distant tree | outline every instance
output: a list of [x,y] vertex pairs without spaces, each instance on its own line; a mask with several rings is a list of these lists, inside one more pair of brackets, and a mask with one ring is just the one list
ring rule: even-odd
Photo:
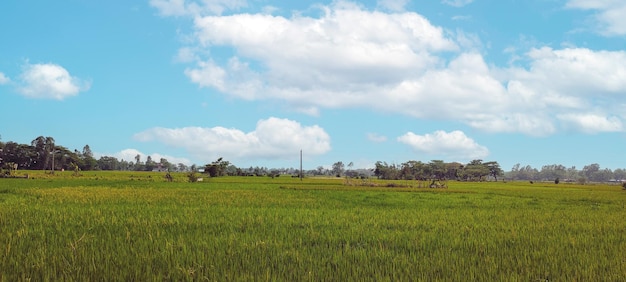
[[626,169],[624,169],[618,168],[613,171],[613,175],[614,179],[619,180],[617,181],[626,180]]
[[217,177],[225,175],[226,168],[230,165],[230,162],[226,161],[221,157],[215,161],[210,164],[205,165],[205,173],[212,177]]
[[[242,170],[234,165],[233,165],[228,162],[228,164],[224,170],[223,174],[230,176],[243,176],[243,174],[244,174]],[[277,170],[278,172],[279,175],[281,173]]]
[[356,177],[357,175],[357,173],[352,170],[354,163],[353,162],[349,162],[347,166],[348,168],[345,172],[345,176],[351,178]]
[[595,175],[600,169],[600,165],[596,163],[592,164],[590,164],[583,167],[582,172],[583,176],[588,180],[591,181],[595,181]]
[[445,178],[446,170],[445,163],[441,160],[430,160],[432,161],[428,164],[430,175],[428,178],[434,180],[442,180]]
[[339,177],[343,174],[345,165],[344,167],[344,165],[343,162],[339,161],[332,165],[332,171],[335,176]]
[[594,181],[601,182],[607,182],[613,178],[613,172],[612,170],[608,168],[603,168],[605,169],[601,169],[595,173],[594,174]]
[[50,150],[47,150],[46,141],[46,137],[40,136],[31,141],[31,146],[35,148],[33,148],[35,154],[31,169],[37,169],[41,170],[45,169],[47,162],[48,157],[50,154]]
[[486,162],[482,164],[486,167],[489,172],[489,175],[493,177],[497,183],[498,179],[498,176],[500,176],[504,175],[504,173],[497,161],[489,161],[491,162]]
[[[427,178],[429,168],[425,164],[420,161],[411,160],[401,164],[400,165],[397,178],[401,179],[410,180],[423,180]],[[386,163],[378,162],[375,164],[377,169],[379,169],[379,173],[384,174],[389,174],[392,168]],[[374,172],[376,176],[376,169]]]
[[537,171],[530,166],[521,166],[519,162],[512,167],[512,168],[510,172],[505,173],[505,177],[512,180],[533,180],[536,173],[534,172]]
[[141,156],[142,155],[138,154],[134,157],[135,161],[134,166],[133,165],[133,170],[137,171],[141,171],[145,170],[145,167],[141,161]]
[[463,179],[467,180],[478,181],[482,181],[484,177],[485,177],[490,174],[490,170],[489,169],[486,165],[482,163],[482,160],[478,159],[477,160],[473,160],[469,163],[465,165],[463,171],[462,170]]
[[81,166],[80,168],[83,170],[94,170],[98,167],[98,163],[96,159],[94,157],[89,145],[85,145],[83,148],[81,158],[82,156],[82,161],[80,162]]
[[572,181],[580,177],[580,172],[575,168],[577,167],[573,166],[571,167],[566,169],[566,176],[567,180]]
[[567,173],[567,170],[565,166],[558,164],[553,164],[551,165],[544,165],[539,173],[539,179],[548,180],[558,178],[565,178]]
[[93,157],[93,154],[91,150],[89,145],[85,145],[83,148],[83,149],[82,153],[84,157]]
[[171,170],[172,166],[172,165],[167,159],[163,158],[161,158],[159,163],[162,169],[169,171]]
[[374,175],[378,177],[376,178],[382,179],[386,179],[391,180],[400,178],[401,172],[399,168],[394,164],[389,165],[385,162],[377,161],[375,164]]
[[122,159],[119,163],[119,169],[122,170],[131,170],[131,169],[133,165],[132,161],[130,162],[126,161]]
[[445,178],[448,179],[457,179],[459,178],[459,174],[462,170],[464,166],[463,164],[457,162],[453,162],[451,163],[447,163],[445,164],[446,172]]
[[147,156],[147,158],[145,164],[145,170],[148,171],[152,171],[156,168],[157,164],[156,163],[152,158],[151,156]]
[[323,166],[318,166],[316,169],[316,174],[319,175],[323,175],[325,170]]
[[178,163],[177,168],[178,166],[178,171],[183,172],[188,170],[189,168],[188,166],[182,163]]
[[119,170],[120,166],[119,167],[119,162],[117,158],[109,156],[102,156],[97,162],[97,167],[102,170]]

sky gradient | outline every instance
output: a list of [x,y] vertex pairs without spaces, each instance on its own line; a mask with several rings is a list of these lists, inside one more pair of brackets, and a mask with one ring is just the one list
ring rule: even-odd
[[107,1],[72,0],[62,1],[9,0],[0,2],[0,110],[4,118],[0,130],[1,140],[27,143],[39,136],[52,136],[60,146],[81,150],[87,143],[97,157],[107,155],[130,161],[137,155],[168,158],[169,162],[202,165],[221,157],[238,166],[299,167],[299,151],[303,151],[305,168],[328,167],[335,162],[354,163],[355,168],[372,168],[377,160],[398,164],[412,159],[426,162],[436,159],[466,163],[474,159],[498,161],[505,171],[517,163],[538,168],[551,164],[581,167],[594,163],[610,169],[626,168],[626,2],[615,0],[462,0],[416,1],[398,0],[356,1],[183,0]]

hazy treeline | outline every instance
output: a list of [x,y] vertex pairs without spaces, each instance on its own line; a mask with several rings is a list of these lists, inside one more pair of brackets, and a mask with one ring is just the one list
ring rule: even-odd
[[588,181],[595,182],[608,182],[612,181],[619,182],[626,180],[626,169],[620,168],[613,170],[607,168],[603,168],[597,163],[586,165],[580,170],[574,166],[566,167],[560,164],[544,165],[539,170],[528,165],[522,166],[519,164],[514,165],[511,171],[505,173],[505,178],[513,180],[531,180],[542,181],[560,179],[561,181],[574,182],[581,182],[583,183]]
[[[376,162],[373,169],[353,169],[353,162],[346,165],[340,161],[333,164],[331,168],[319,166],[315,169],[304,171],[304,175],[321,175],[341,177],[376,177],[382,179],[425,180],[461,180],[465,181],[506,180],[558,181],[571,182],[602,182],[626,180],[626,169],[617,169],[601,168],[598,163],[589,164],[580,169],[559,164],[544,165],[539,169],[518,164],[512,167],[510,171],[504,171],[496,161],[473,160],[466,164],[436,160],[426,162],[411,160],[400,164],[391,164],[381,161]],[[202,168],[211,175],[234,175],[277,176],[283,174],[298,175],[300,170],[292,168],[276,168],[258,167],[240,168],[220,158],[215,162],[202,166],[170,163],[165,157],[155,161],[148,155],[144,161],[140,155],[136,155],[133,160],[120,160],[111,156],[101,156],[96,160],[88,144],[84,146],[81,151],[56,144],[54,138],[39,136],[27,144],[0,141],[0,168],[5,169],[48,170],[75,170],[87,171],[91,170],[172,171],[189,172]]]

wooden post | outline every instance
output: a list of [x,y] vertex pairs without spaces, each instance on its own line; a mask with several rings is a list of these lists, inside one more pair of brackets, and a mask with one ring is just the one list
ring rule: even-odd
[[54,152],[55,148],[54,150],[54,146],[53,144],[52,153],[52,161],[51,174],[54,174],[54,166],[55,156]]

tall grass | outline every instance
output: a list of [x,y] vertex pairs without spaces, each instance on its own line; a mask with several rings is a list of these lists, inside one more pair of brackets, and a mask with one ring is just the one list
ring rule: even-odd
[[339,180],[252,177],[207,179],[199,183],[184,183],[184,174],[174,176],[181,181],[167,183],[160,174],[120,173],[97,173],[78,177],[67,175],[43,176],[28,180],[14,179],[0,180],[0,281],[34,280],[172,280],[247,281],[251,280],[308,281],[400,280],[419,281],[548,281],[622,281],[626,274],[626,208],[626,194],[616,186],[594,186],[512,183],[449,183],[449,189],[399,188],[346,186]]

